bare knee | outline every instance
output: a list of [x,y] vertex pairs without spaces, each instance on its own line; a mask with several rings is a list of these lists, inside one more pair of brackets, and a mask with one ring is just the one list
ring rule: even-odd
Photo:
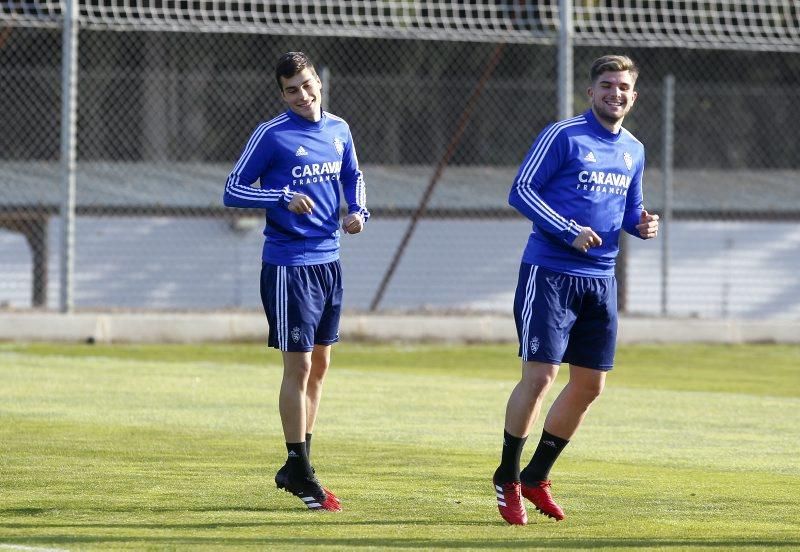
[[579,385],[575,386],[575,391],[581,395],[587,402],[592,402],[600,396],[604,388],[604,382],[587,383],[583,382]]
[[558,366],[535,362],[523,362],[522,373],[522,377],[520,383],[527,391],[536,395],[541,395],[547,392],[554,382],[558,373]]
[[584,402],[588,404],[594,401],[603,391],[605,384],[605,372],[583,368],[573,367],[570,374],[570,379],[567,385],[569,392],[578,397]]
[[310,377],[312,369],[311,355],[308,353],[300,353],[284,352],[284,367],[283,380],[297,386],[302,389],[305,389]]
[[330,366],[330,346],[316,346],[311,355],[311,362],[309,378],[309,385],[320,385],[324,378]]

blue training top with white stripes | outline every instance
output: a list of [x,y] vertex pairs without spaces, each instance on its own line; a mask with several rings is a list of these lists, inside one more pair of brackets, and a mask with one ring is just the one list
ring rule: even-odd
[[[349,127],[344,120],[324,111],[320,121],[312,122],[288,110],[275,118],[259,125],[252,134],[227,180],[222,202],[228,207],[266,209],[265,240],[262,261],[277,265],[294,266],[328,263],[339,258],[339,236],[340,184],[347,204],[348,213],[359,213],[367,220],[365,185],[358,163]],[[286,207],[297,192],[313,199],[314,206],[312,214],[294,214]],[[258,180],[261,187],[252,186]]]
[[[645,161],[644,147],[632,134],[623,128],[615,135],[600,124],[591,109],[581,115],[554,123],[540,133],[522,164],[510,192],[509,203],[533,222],[533,228],[523,255],[523,262],[574,275],[604,277],[613,275],[619,244],[620,228],[640,238],[635,228],[643,208],[642,179]],[[585,225],[590,227],[602,238],[602,245],[584,253],[570,246]]]

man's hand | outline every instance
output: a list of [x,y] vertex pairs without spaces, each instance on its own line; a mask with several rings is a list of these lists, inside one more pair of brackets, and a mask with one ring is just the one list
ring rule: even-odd
[[298,214],[311,214],[314,207],[314,201],[308,196],[303,194],[297,193],[292,198],[287,207],[289,211]]
[[358,213],[352,213],[345,216],[342,223],[342,227],[345,233],[356,234],[362,231],[364,226],[364,222],[362,216]]
[[602,245],[602,239],[588,226],[582,228],[580,234],[576,237],[572,243],[572,247],[573,247],[585,253],[591,248]]
[[650,239],[657,236],[659,223],[659,216],[656,214],[651,215],[645,210],[643,210],[640,216],[640,223],[635,227],[643,239]]

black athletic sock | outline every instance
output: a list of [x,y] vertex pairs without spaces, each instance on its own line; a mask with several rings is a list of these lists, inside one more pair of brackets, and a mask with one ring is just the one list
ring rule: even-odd
[[562,451],[569,442],[569,440],[558,437],[543,430],[542,436],[535,452],[529,463],[521,472],[521,479],[526,482],[544,481],[548,479],[550,470]]
[[310,433],[306,433],[305,436],[305,446],[307,457],[309,458],[309,462],[310,462],[311,450],[311,444],[312,434]]
[[287,461],[288,473],[289,478],[294,479],[308,477],[312,477],[313,473],[307,456],[305,442],[295,443],[288,443],[287,441],[286,445],[288,453]]
[[494,481],[500,484],[517,481],[519,481],[520,467],[520,456],[527,437],[515,437],[504,430],[504,436],[501,463],[494,474]]

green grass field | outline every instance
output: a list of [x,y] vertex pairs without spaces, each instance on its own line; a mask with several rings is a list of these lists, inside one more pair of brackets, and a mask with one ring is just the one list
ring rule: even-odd
[[[313,462],[322,480],[343,500],[343,513],[309,513],[296,498],[275,489],[271,478],[286,456],[276,406],[281,373],[279,354],[260,345],[157,346],[6,344],[0,346],[0,550],[328,549],[533,550],[723,550],[800,549],[800,347],[769,345],[735,346],[666,345],[622,347],[605,392],[553,470],[554,492],[568,516],[558,523],[530,511],[530,525],[510,528],[499,517],[490,478],[499,458],[505,402],[520,370],[514,346],[337,345],[313,445]],[[522,459],[526,463],[535,445],[528,445]]]

